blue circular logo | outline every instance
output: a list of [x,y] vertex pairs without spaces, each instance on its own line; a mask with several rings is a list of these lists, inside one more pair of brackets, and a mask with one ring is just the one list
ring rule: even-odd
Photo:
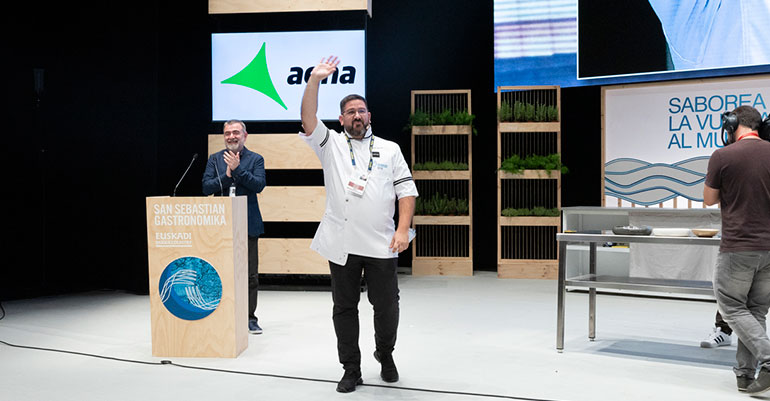
[[222,285],[220,277],[212,265],[202,259],[194,257],[185,257],[174,260],[166,267],[161,275],[159,282],[159,291],[161,300],[168,311],[180,319],[189,320],[199,320],[211,314],[219,305],[222,295]]

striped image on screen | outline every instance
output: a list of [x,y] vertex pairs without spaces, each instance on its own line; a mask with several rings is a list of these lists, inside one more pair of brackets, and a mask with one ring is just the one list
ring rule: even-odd
[[576,0],[497,0],[494,4],[494,29],[495,35],[494,46],[496,59],[550,56],[557,54],[576,53],[577,24],[576,19]]
[[577,0],[494,0],[494,38],[495,80],[496,86],[507,85],[559,85],[568,86],[576,84]]

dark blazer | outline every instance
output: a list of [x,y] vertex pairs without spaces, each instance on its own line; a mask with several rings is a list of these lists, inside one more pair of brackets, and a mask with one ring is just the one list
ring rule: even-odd
[[225,150],[220,151],[211,155],[208,160],[202,181],[202,187],[204,195],[218,194],[222,196],[228,196],[231,184],[236,183],[236,195],[247,195],[248,235],[255,238],[264,233],[264,226],[258,203],[257,194],[263,190],[266,184],[264,164],[264,160],[262,156],[243,147],[240,157],[240,165],[232,173],[232,178],[226,175],[227,165],[224,160],[223,154]]

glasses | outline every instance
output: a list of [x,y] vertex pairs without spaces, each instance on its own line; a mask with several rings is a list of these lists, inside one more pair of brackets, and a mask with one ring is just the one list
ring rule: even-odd
[[347,117],[352,117],[356,115],[357,113],[361,115],[365,115],[368,111],[364,108],[359,108],[361,109],[351,109],[344,111],[343,115]]

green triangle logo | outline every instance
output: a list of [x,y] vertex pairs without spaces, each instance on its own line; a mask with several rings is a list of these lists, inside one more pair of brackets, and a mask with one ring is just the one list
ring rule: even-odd
[[266,56],[266,43],[263,43],[261,49],[251,62],[239,72],[231,77],[220,82],[223,84],[232,84],[244,86],[255,90],[267,96],[287,110],[287,106],[283,102],[273,84],[268,71]]

